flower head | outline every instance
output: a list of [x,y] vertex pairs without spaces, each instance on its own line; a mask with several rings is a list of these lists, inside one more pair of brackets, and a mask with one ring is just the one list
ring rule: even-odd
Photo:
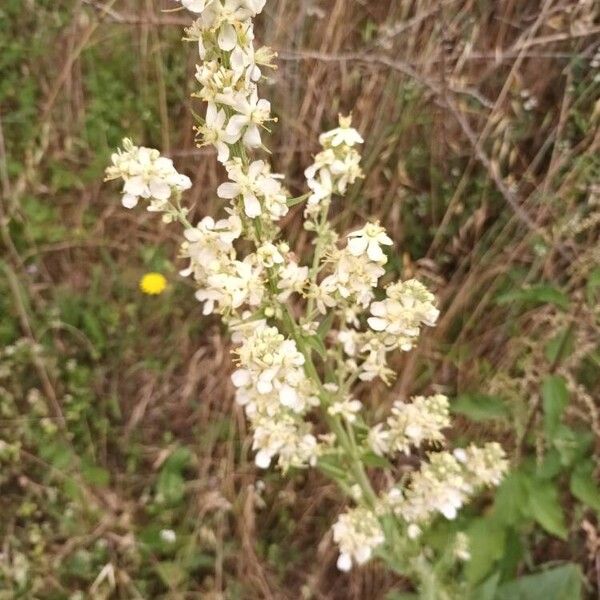
[[154,272],[149,272],[144,275],[139,282],[139,286],[142,292],[148,295],[160,295],[167,288],[167,280],[162,274]]

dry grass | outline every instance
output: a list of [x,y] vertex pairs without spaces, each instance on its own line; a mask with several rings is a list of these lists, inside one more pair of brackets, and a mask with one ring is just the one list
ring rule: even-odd
[[[441,297],[442,321],[417,351],[397,359],[398,377],[391,396],[409,396],[434,384],[448,391],[508,389],[524,405],[529,429],[539,417],[538,383],[548,371],[565,373],[578,397],[573,409],[592,421],[599,445],[597,390],[583,390],[574,375],[578,360],[544,366],[543,343],[560,327],[577,326],[577,347],[597,344],[597,316],[584,307],[585,281],[598,260],[596,224],[575,237],[566,226],[587,193],[584,172],[599,148],[597,84],[582,83],[581,72],[595,51],[600,34],[597,4],[591,1],[381,0],[272,0],[260,22],[257,36],[280,51],[279,69],[266,89],[280,120],[271,140],[275,170],[289,174],[291,192],[303,192],[302,172],[316,150],[318,133],[332,124],[338,112],[351,112],[366,138],[364,183],[335,207],[337,223],[343,230],[369,215],[377,215],[397,242],[395,270],[430,281]],[[177,304],[156,313],[144,306],[132,317],[130,339],[122,355],[114,354],[97,363],[96,396],[117,398],[121,417],[112,423],[111,445],[98,444],[100,462],[114,474],[111,487],[100,491],[80,481],[89,501],[102,515],[95,530],[78,538],[56,540],[51,551],[61,558],[101,537],[109,542],[116,580],[115,598],[137,598],[129,573],[132,524],[144,518],[138,503],[168,454],[164,433],[194,452],[193,475],[188,478],[187,519],[209,529],[215,557],[214,570],[201,581],[191,581],[187,592],[167,592],[169,598],[220,598],[232,578],[244,583],[244,599],[381,600],[399,582],[376,565],[342,578],[335,570],[335,551],[326,525],[344,503],[334,487],[315,474],[299,474],[287,482],[267,474],[265,493],[259,494],[242,411],[232,403],[228,342],[216,321],[204,319],[186,289],[172,292]],[[41,334],[27,320],[44,311],[57,287],[83,293],[92,286],[94,266],[110,260],[111,268],[100,302],[120,302],[114,290],[134,284],[141,267],[137,247],[165,247],[164,255],[174,257],[176,234],[147,214],[121,211],[111,187],[88,181],[58,194],[45,178],[57,162],[69,170],[84,170],[95,158],[82,141],[93,96],[85,86],[87,70],[94,66],[89,49],[102,58],[116,43],[136,66],[127,94],[150,96],[161,124],[157,128],[130,121],[134,133],[156,136],[141,141],[159,144],[196,183],[189,199],[195,220],[218,209],[214,189],[223,176],[211,152],[194,148],[189,84],[173,88],[174,55],[191,77],[194,59],[192,47],[178,48],[178,31],[188,18],[181,12],[161,13],[173,3],[153,0],[76,1],[42,61],[21,66],[24,77],[38,78],[41,90],[34,138],[24,148],[8,136],[4,109],[0,134],[3,254],[29,301],[21,316],[23,334],[34,339]],[[28,220],[20,202],[30,194],[54,205],[67,229],[63,239],[17,247],[5,218]],[[541,280],[558,285],[576,299],[567,315],[545,306],[514,314],[495,302],[498,291]],[[461,421],[455,435],[501,435],[514,455],[524,437],[470,425]],[[310,241],[299,225],[300,207],[284,223],[301,256],[311,253]],[[384,410],[384,387],[365,387],[359,392],[376,412]],[[283,541],[289,555],[265,561],[265,540]],[[61,383],[42,373],[47,398],[60,403]],[[137,445],[141,457],[134,473],[124,463],[125,447]],[[598,577],[596,561],[581,551],[578,557],[593,582]],[[587,118],[587,131],[572,133],[575,113]],[[57,329],[52,336],[58,354],[69,334]],[[25,167],[14,176],[6,168],[10,154]],[[565,556],[564,544],[536,560]],[[118,116],[125,134],[132,115]],[[586,521],[588,539],[598,534],[593,523]],[[538,102],[530,111],[523,108],[529,96]],[[62,410],[55,404],[50,411],[61,420]],[[121,323],[127,324],[126,307],[121,307]],[[237,551],[225,550],[234,541]]]

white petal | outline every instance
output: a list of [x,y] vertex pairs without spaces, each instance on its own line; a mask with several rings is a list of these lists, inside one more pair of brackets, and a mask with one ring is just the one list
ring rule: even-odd
[[232,199],[240,194],[240,187],[238,184],[231,182],[225,182],[218,187],[217,191],[218,197],[225,199]]
[[388,322],[383,319],[376,317],[371,317],[366,320],[371,328],[376,331],[383,331],[387,328],[387,323]]
[[124,194],[122,197],[122,205],[126,208],[130,209],[135,207],[138,203],[139,199],[138,196],[136,196],[132,194]]
[[367,546],[362,546],[356,550],[355,555],[356,561],[357,559],[358,564],[362,564],[366,562],[371,558],[372,552],[371,548]]
[[377,317],[384,317],[386,316],[386,312],[385,303],[383,302],[373,302],[370,307],[370,310],[371,314]]
[[[368,258],[375,262],[380,262],[386,260],[386,257],[381,248],[376,242],[372,242],[368,244],[367,253]],[[357,239],[359,238],[354,238]]]
[[241,132],[248,122],[247,118],[243,115],[235,115],[231,117],[231,118],[226,128],[226,133],[231,136],[235,136],[237,140],[241,134]]
[[279,397],[282,404],[287,407],[294,409],[298,407],[298,395],[295,389],[285,384],[281,389],[279,393]]
[[261,207],[260,203],[256,197],[252,195],[246,195],[244,198],[244,207],[245,213],[249,218],[253,218],[258,217],[261,213]]
[[350,555],[345,553],[341,553],[338,558],[337,562],[337,566],[339,570],[346,572],[350,571],[352,567],[352,561]]
[[272,456],[268,452],[261,450],[256,454],[255,459],[255,463],[259,468],[266,469],[270,466]]
[[241,387],[245,386],[249,384],[251,380],[250,372],[245,369],[238,369],[231,374],[231,379],[235,387]]
[[236,47],[237,43],[237,35],[234,27],[231,24],[227,23],[221,26],[218,36],[218,44],[221,49],[225,51],[231,51]]
[[148,191],[148,187],[141,176],[137,176],[126,180],[124,186],[124,191],[128,194],[139,196],[147,197]]
[[164,181],[159,179],[153,179],[149,185],[150,192],[152,197],[159,200],[166,200],[170,198],[171,194],[171,189],[169,185]]
[[259,129],[257,125],[250,125],[243,136],[243,140],[246,145],[250,148],[257,148],[261,146],[261,138]]
[[218,161],[223,164],[229,160],[230,152],[229,146],[223,142],[220,141],[215,144],[218,153],[217,156]]
[[367,248],[368,244],[367,238],[361,236],[359,237],[353,237],[348,240],[348,248],[350,252],[353,256],[359,256],[363,254]]

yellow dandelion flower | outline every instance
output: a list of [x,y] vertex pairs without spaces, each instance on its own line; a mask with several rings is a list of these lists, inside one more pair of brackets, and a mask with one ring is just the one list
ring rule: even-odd
[[161,273],[151,272],[146,274],[140,279],[139,286],[142,292],[149,295],[159,295],[167,288],[167,280]]

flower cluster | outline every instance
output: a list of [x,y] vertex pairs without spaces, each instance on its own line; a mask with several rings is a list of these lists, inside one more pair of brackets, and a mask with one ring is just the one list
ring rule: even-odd
[[303,368],[305,357],[298,351],[295,341],[285,338],[275,327],[259,324],[237,351],[239,367],[232,375],[233,382],[237,389],[236,400],[244,409],[254,431],[253,449],[257,450],[256,465],[262,468],[267,468],[275,456],[279,455],[278,464],[285,472],[290,466],[299,467],[316,463],[318,452],[317,440],[310,432],[310,425],[301,418],[310,408],[320,404],[312,382],[305,376]]
[[435,297],[424,285],[414,279],[390,285],[386,290],[386,299],[380,302],[372,302],[370,309],[372,316],[368,320],[368,324],[374,331],[382,333],[382,339],[387,347],[398,348],[407,351],[411,349],[419,335],[421,325],[434,326],[439,315],[439,311],[434,305]]
[[456,518],[458,511],[480,488],[499,484],[508,466],[502,448],[496,443],[490,443],[481,448],[472,445],[466,449],[456,449],[452,452],[429,453],[429,462],[422,464],[421,468],[412,474],[409,484],[405,490],[395,487],[387,493],[387,501],[394,513],[409,524],[409,534],[418,536],[421,526],[431,520],[437,512],[450,520]]
[[[281,176],[273,172],[267,159],[255,159],[251,154],[264,146],[264,133],[273,121],[270,103],[258,94],[263,68],[272,67],[274,54],[268,47],[254,49],[253,18],[262,11],[266,0],[178,0],[198,17],[186,31],[186,38],[197,43],[200,63],[196,68],[197,94],[207,108],[196,127],[198,145],[213,147],[228,176],[216,191],[225,204],[223,216],[206,216],[193,226],[179,200],[192,183],[176,171],[171,160],[148,148],[136,147],[127,139],[122,150],[113,155],[106,179],[124,179],[123,204],[132,208],[143,197],[151,210],[163,212],[165,220],[177,219],[184,227],[180,254],[187,264],[181,275],[193,278],[204,314],[218,313],[230,328],[238,367],[232,375],[237,403],[243,407],[252,432],[255,463],[260,469],[275,465],[283,471],[319,465],[358,505],[338,517],[332,535],[340,550],[338,567],[345,571],[370,559],[379,546],[388,543],[380,519],[390,519],[414,537],[438,514],[449,518],[482,487],[498,484],[507,466],[499,444],[427,454],[428,459],[408,477],[407,486],[395,485],[382,496],[376,493],[362,463],[364,455],[375,453],[393,459],[395,455],[445,445],[443,430],[450,425],[448,399],[441,394],[414,397],[410,403],[396,402],[384,422],[372,424],[360,398],[353,396],[353,383],[379,378],[388,384],[394,375],[387,358],[393,350],[409,351],[415,346],[423,328],[435,326],[439,314],[433,294],[418,280],[398,281],[381,290],[380,281],[384,277],[393,242],[379,222],[366,222],[347,234],[342,242],[327,220],[331,204],[362,176],[358,146],[364,142],[348,117],[339,117],[339,126],[319,136],[321,149],[305,172],[309,192],[291,199]],[[293,205],[306,200],[304,229],[313,233],[314,253],[306,265],[290,249],[277,224]],[[468,555],[463,543],[459,554]]]
[[140,197],[149,201],[148,211],[164,212],[171,200],[180,196],[182,192],[190,188],[192,184],[188,177],[177,172],[171,160],[160,155],[159,151],[154,149],[135,146],[130,139],[123,139],[123,147],[111,156],[112,164],[106,171],[106,180],[122,178],[124,182],[122,204],[127,208],[133,208],[138,204]]
[[360,155],[354,147],[358,144],[362,144],[363,140],[359,133],[351,125],[351,117],[339,116],[339,127],[320,136],[319,141],[323,150],[315,156],[314,163],[304,171],[310,192],[305,213],[307,217],[314,216],[320,213],[323,205],[329,205],[334,194],[343,195],[355,181],[363,176],[360,166]]
[[420,448],[423,443],[441,443],[445,439],[442,431],[450,425],[448,397],[440,394],[427,397],[420,396],[413,398],[411,403],[395,402],[391,410],[391,414],[387,420],[387,427],[380,423],[374,426],[369,433],[369,439],[370,445],[374,452],[381,456],[401,452],[409,455],[412,447]]
[[385,540],[382,528],[375,514],[367,508],[357,507],[340,515],[332,528],[334,540],[338,545],[340,550],[337,565],[340,570],[349,571],[354,563],[359,565],[363,564],[371,558],[375,548],[383,544]]

